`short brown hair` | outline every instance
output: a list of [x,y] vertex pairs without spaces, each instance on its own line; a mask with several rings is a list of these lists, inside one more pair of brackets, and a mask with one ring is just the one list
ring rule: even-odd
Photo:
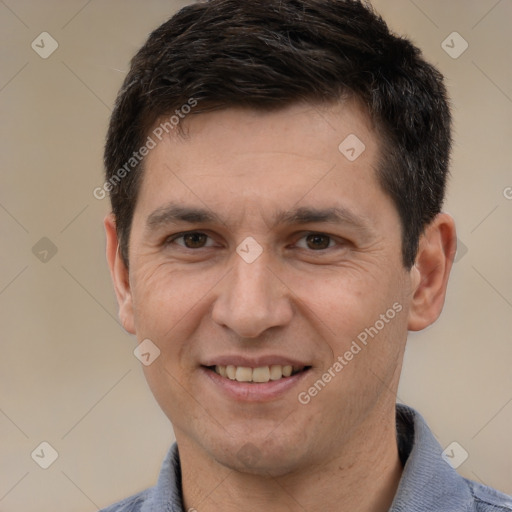
[[[442,74],[422,58],[420,51],[410,41],[392,34],[386,24],[367,2],[356,0],[213,0],[187,6],[154,31],[132,60],[130,70],[119,93],[110,122],[104,156],[107,180],[111,180],[142,145],[157,120],[179,109],[193,98],[198,104],[193,113],[239,106],[255,109],[279,109],[299,101],[316,102],[334,102],[344,94],[353,95],[365,105],[371,118],[381,129],[381,157],[378,178],[383,190],[391,197],[401,218],[403,264],[409,268],[414,263],[420,236],[425,227],[441,209],[444,196],[451,142],[451,116]],[[110,194],[123,260],[128,265],[128,247],[131,224],[144,167],[135,161],[134,168],[115,183]]]

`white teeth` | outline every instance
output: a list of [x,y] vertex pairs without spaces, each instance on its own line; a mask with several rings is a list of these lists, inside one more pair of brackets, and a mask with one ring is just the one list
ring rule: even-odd
[[272,365],[270,368],[270,379],[273,380],[279,380],[281,377],[282,379],[282,366],[278,365]]
[[224,377],[227,377],[226,367],[224,366],[220,366],[218,364],[215,368],[215,371],[219,374]]
[[270,377],[270,371],[268,366],[266,367],[260,367],[253,369],[252,374],[252,381],[255,382],[264,383],[269,381]]
[[236,376],[236,367],[232,365],[228,365],[226,368],[226,374],[229,379],[234,380],[235,380]]
[[287,366],[283,366],[282,371],[284,377],[288,377],[291,376],[292,372],[293,369],[291,365],[285,365]]
[[298,372],[304,369],[303,367],[294,367],[290,365],[273,365],[254,368],[230,365],[225,366],[221,365],[215,365],[215,372],[223,377],[240,382],[248,382],[265,383],[270,380],[275,381],[285,377],[289,377],[294,373]]
[[237,367],[236,370],[235,379],[240,382],[250,382],[252,379],[252,369],[249,367]]

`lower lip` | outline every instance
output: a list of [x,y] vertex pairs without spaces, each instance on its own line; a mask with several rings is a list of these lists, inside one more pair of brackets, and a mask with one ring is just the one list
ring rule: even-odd
[[275,381],[269,381],[265,383],[254,383],[240,382],[223,377],[215,372],[203,366],[201,370],[208,378],[226,394],[231,398],[241,402],[263,402],[278,399],[304,379],[310,369],[302,371],[289,377],[285,377]]

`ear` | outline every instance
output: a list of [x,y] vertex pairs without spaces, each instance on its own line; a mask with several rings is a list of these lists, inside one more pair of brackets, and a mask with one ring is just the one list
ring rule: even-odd
[[115,216],[111,213],[105,217],[104,222],[107,243],[106,252],[107,259],[119,307],[119,317],[125,330],[132,334],[135,334],[133,308],[132,298],[128,270],[121,256],[119,249],[119,244],[116,229]]
[[427,227],[420,238],[419,247],[414,266],[411,270],[412,290],[412,298],[409,312],[408,329],[414,331],[422,330],[436,321],[442,310],[445,299],[448,280],[456,251],[456,233],[454,219],[446,213],[439,213]]

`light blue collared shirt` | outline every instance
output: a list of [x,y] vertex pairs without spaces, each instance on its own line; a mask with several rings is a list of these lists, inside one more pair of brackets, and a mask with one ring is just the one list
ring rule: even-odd
[[[434,437],[422,416],[409,407],[397,403],[397,436],[399,451],[404,468],[398,488],[389,512],[512,512],[512,497],[478,483],[463,478],[441,457],[442,449]],[[185,512],[182,500],[180,463],[177,445],[173,444],[164,461],[157,485],[100,511],[101,512]]]

